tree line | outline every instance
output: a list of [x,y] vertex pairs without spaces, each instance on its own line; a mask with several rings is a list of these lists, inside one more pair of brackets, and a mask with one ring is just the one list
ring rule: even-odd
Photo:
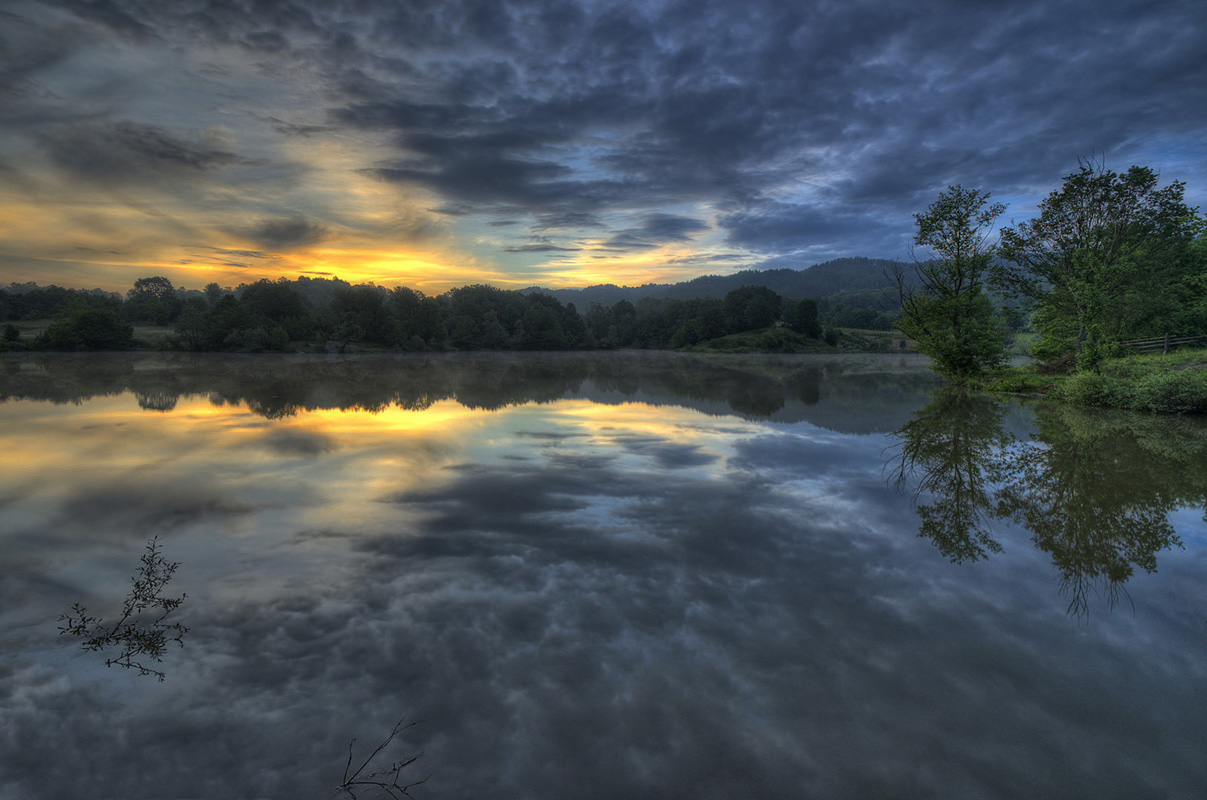
[[1106,168],[1102,160],[1088,159],[1042,202],[1036,218],[1001,229],[997,243],[991,242],[996,220],[1006,210],[984,191],[951,186],[924,212],[916,215],[916,244],[932,251],[936,258],[916,261],[911,269],[898,269],[896,277],[901,310],[898,325],[931,358],[937,371],[959,382],[1002,364],[1005,359],[1005,318],[987,299],[990,288],[1017,300],[1038,336],[1031,353],[1053,369],[1096,372],[1104,359],[1122,352],[1124,341],[1162,335],[1207,335],[1207,221],[1184,202],[1185,184],[1177,180],[1159,188],[1159,174],[1145,166],[1133,166],[1120,174]]
[[557,350],[635,348],[657,349],[682,348],[734,333],[779,326],[813,339],[823,337],[816,299],[788,299],[763,286],[747,286],[728,292],[723,299],[663,299],[621,300],[610,306],[594,303],[584,313],[549,294],[508,291],[485,285],[463,286],[434,297],[406,287],[392,288],[315,279],[265,279],[230,290],[211,283],[204,291],[181,290],[163,276],[139,278],[125,296],[51,288],[12,293],[0,291],[0,320],[21,320],[55,311],[51,324],[29,342],[20,342],[17,327],[7,324],[2,346],[57,350],[120,350],[135,346],[134,325],[162,326],[171,329],[165,345],[179,350],[254,352],[294,350],[303,347],[343,350],[352,345],[415,351],[442,350]]

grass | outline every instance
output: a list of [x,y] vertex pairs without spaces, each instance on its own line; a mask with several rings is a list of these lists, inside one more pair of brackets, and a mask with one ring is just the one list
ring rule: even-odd
[[818,339],[813,339],[782,327],[772,327],[763,329],[736,333],[699,343],[683,349],[688,352],[709,353],[828,353],[835,352],[835,348]]
[[823,353],[850,352],[907,352],[901,345],[901,333],[894,331],[884,331],[853,329],[836,329],[837,338],[833,346],[820,339],[807,337],[782,326],[773,326],[767,328],[737,333],[698,343],[683,349],[687,352],[708,353]]
[[984,376],[977,381],[982,388],[992,392],[1016,394],[1041,395],[1073,405],[1117,408],[1157,413],[1207,414],[1207,348],[1193,348],[1164,354],[1134,355],[1104,361],[1098,373],[1076,373],[1065,375],[1045,375],[1034,365],[1007,367]]
[[1031,332],[1019,332],[1014,334],[1012,343],[1007,351],[1009,355],[1016,356],[1029,356],[1031,349],[1035,342],[1039,337],[1037,333]]

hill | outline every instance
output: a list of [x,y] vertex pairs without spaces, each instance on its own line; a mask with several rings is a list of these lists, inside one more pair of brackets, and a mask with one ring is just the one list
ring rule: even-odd
[[623,287],[612,284],[597,285],[579,289],[550,289],[534,286],[521,290],[526,293],[541,292],[553,295],[563,304],[574,303],[578,308],[585,309],[595,302],[608,308],[623,299],[634,303],[645,297],[685,300],[708,298],[720,299],[732,290],[745,286],[766,286],[782,296],[793,298],[822,298],[837,295],[855,297],[864,292],[878,293],[890,285],[889,273],[899,262],[888,260],[864,258],[843,258],[800,269],[783,268],[763,270],[750,269],[727,275],[709,275],[674,284],[647,284],[635,287]]

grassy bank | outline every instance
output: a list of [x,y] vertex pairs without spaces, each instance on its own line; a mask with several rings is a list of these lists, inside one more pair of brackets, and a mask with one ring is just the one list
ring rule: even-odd
[[1107,360],[1099,373],[1080,373],[1064,375],[1045,374],[1035,365],[1009,367],[983,377],[978,382],[981,387],[992,392],[1039,395],[1075,405],[1105,407],[1160,413],[1207,414],[1207,348],[1197,348],[1165,354],[1137,355]]
[[780,325],[767,328],[737,333],[702,342],[682,349],[687,352],[712,353],[828,353],[851,352],[906,352],[905,348],[901,346],[901,335],[895,332],[852,329],[832,329],[829,341],[808,337]]

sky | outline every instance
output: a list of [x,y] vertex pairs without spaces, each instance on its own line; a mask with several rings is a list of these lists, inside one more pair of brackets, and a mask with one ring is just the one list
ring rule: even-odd
[[669,282],[749,268],[803,267],[841,257],[909,258],[915,215],[949,185],[979,188],[1008,205],[1003,223],[1025,220],[1083,157],[1098,156],[1115,170],[1142,163],[1186,184],[1189,204],[1207,206],[1207,9],[1200,0],[1161,2],[945,2],[733,0],[590,2],[471,0],[175,0],[15,1],[0,8],[0,285],[15,281],[124,291],[139,276],[162,275],[187,288],[303,275],[409,286],[432,294],[474,282],[509,288]]

